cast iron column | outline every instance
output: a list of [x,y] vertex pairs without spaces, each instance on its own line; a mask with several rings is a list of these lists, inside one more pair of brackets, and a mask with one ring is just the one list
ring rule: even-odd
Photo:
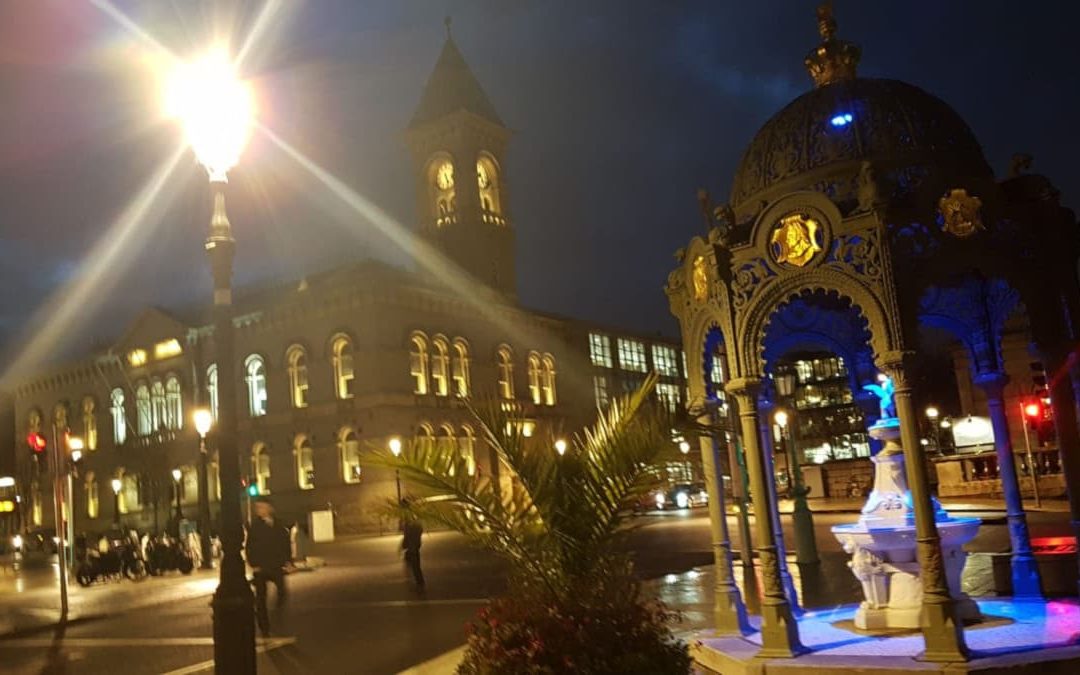
[[756,378],[732,379],[727,386],[728,392],[737,397],[755,514],[756,547],[762,570],[764,598],[762,604],[762,648],[758,655],[765,657],[793,657],[805,651],[799,639],[798,628],[782,582],[773,520],[770,516],[773,506],[769,485],[774,480],[766,474],[767,466],[760,441],[757,402],[762,382]]
[[218,383],[219,401],[217,425],[219,462],[222,486],[221,513],[221,536],[223,553],[219,585],[212,600],[215,671],[220,674],[243,675],[256,673],[253,594],[246,577],[245,564],[241,556],[243,529],[240,499],[240,476],[237,443],[237,375],[235,365],[231,280],[235,246],[225,209],[224,194],[225,182],[212,181],[213,212],[209,237],[206,242],[214,283],[214,345],[219,374]]
[[[714,591],[714,617],[716,634],[744,634],[752,631],[741,595],[736,583],[732,566],[731,544],[727,524],[722,475],[718,444],[713,437],[701,436],[700,443],[703,472],[709,499],[708,506],[710,521],[710,532],[714,556],[716,576]],[[714,424],[711,414],[705,414],[699,421],[710,426]]]
[[880,368],[893,382],[896,413],[899,421],[907,478],[915,512],[917,555],[922,583],[923,595],[920,623],[925,645],[924,660],[934,662],[967,661],[969,656],[962,627],[947,582],[925,460],[919,439],[917,415],[914,406],[911,385],[907,378],[906,367],[911,355],[905,352],[892,352],[883,359]]
[[[1009,379],[1004,373],[988,372],[976,375],[973,382],[985,392],[995,440],[995,449],[998,461],[1007,514],[1007,519],[1012,550],[1011,564],[1012,594],[1016,597],[1042,597],[1039,572],[1031,550],[1028,528],[1016,471],[1015,461],[1004,401],[1003,390]],[[1038,479],[1033,471],[1033,480]]]
[[199,504],[199,521],[200,545],[202,556],[201,569],[212,569],[213,565],[209,530],[211,522],[209,499],[208,468],[208,452],[204,436],[200,436],[199,492],[198,496]]
[[801,564],[819,564],[820,560],[817,549],[812,513],[808,506],[807,495],[808,491],[803,482],[803,475],[798,455],[798,423],[799,417],[792,398],[787,426],[782,428],[789,472],[789,483],[791,488],[793,503],[793,512],[792,517],[796,551],[796,563]]
[[[759,400],[758,415],[758,426],[762,451],[771,507],[769,514],[773,528],[781,581],[792,612],[797,616],[802,613],[793,579],[790,573],[779,511],[779,501],[776,489],[773,438],[770,420],[773,407],[771,401],[763,398]],[[759,513],[755,506],[755,516]]]

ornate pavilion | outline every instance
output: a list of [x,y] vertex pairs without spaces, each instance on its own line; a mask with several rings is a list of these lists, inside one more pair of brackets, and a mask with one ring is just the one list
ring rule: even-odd
[[[804,60],[815,87],[775,114],[751,140],[734,179],[728,203],[708,210],[709,230],[679,251],[666,288],[687,351],[690,405],[708,423],[715,423],[725,397],[736,405],[754,512],[773,516],[755,519],[755,549],[761,568],[763,597],[759,656],[792,657],[804,652],[778,524],[769,424],[763,422],[775,399],[776,363],[795,352],[827,352],[845,357],[856,392],[884,375],[892,379],[914,513],[917,559],[922,569],[922,632],[926,661],[964,661],[969,655],[952,588],[947,584],[915,404],[914,382],[928,335],[945,332],[964,347],[972,385],[986,394],[1010,533],[1013,596],[1041,596],[1040,579],[1031,550],[1003,395],[1009,377],[1001,340],[1007,324],[1022,318],[1030,336],[1032,356],[1046,363],[1052,408],[1073,523],[1080,528],[1080,463],[1077,409],[1080,404],[1080,370],[1075,357],[1076,319],[1080,314],[1077,262],[1080,246],[1075,215],[1060,205],[1058,194],[1046,177],[1027,172],[1029,162],[1017,161],[1006,178],[995,177],[975,136],[961,117],[943,101],[909,83],[857,76],[861,48],[838,37],[830,8],[817,10],[821,41]],[[718,633],[746,632],[745,609],[733,576],[720,473],[723,451],[714,439],[702,438],[701,450],[708,484],[717,574],[715,618]],[[716,366],[722,363],[727,380],[717,385]]]

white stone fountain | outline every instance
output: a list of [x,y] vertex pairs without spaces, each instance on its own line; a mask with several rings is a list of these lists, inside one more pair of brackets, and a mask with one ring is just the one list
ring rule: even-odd
[[[920,567],[916,557],[916,538],[911,494],[907,486],[903,450],[898,440],[900,436],[899,422],[893,409],[891,381],[883,380],[882,386],[869,386],[881,399],[882,418],[869,429],[870,436],[883,442],[885,447],[871,459],[875,463],[874,486],[857,522],[834,526],[832,531],[851,558],[849,566],[862,585],[865,598],[857,610],[854,621],[858,628],[866,630],[905,628],[918,628],[922,597]],[[948,585],[956,601],[959,616],[962,620],[977,619],[981,615],[975,602],[960,592],[960,580],[967,554],[961,547],[975,536],[981,524],[980,519],[968,517],[952,518],[934,498],[933,503]]]

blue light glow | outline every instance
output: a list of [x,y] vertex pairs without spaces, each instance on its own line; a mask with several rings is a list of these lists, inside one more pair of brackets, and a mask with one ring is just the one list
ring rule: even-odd
[[830,120],[831,124],[835,127],[841,127],[845,126],[849,124],[853,121],[853,117],[851,113],[843,113],[835,116]]

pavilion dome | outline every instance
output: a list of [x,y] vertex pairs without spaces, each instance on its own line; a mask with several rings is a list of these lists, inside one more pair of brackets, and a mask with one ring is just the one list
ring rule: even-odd
[[783,108],[758,131],[742,157],[732,188],[730,202],[738,211],[753,211],[760,200],[770,201],[787,192],[810,189],[825,192],[836,198],[852,189],[863,162],[869,161],[879,175],[912,169],[978,179],[992,175],[977,139],[962,118],[946,103],[915,86],[897,80],[856,77],[856,68],[862,52],[857,45],[836,38],[836,23],[827,6],[819,9],[818,20],[823,43],[811,50],[804,62],[817,87],[802,95]]

